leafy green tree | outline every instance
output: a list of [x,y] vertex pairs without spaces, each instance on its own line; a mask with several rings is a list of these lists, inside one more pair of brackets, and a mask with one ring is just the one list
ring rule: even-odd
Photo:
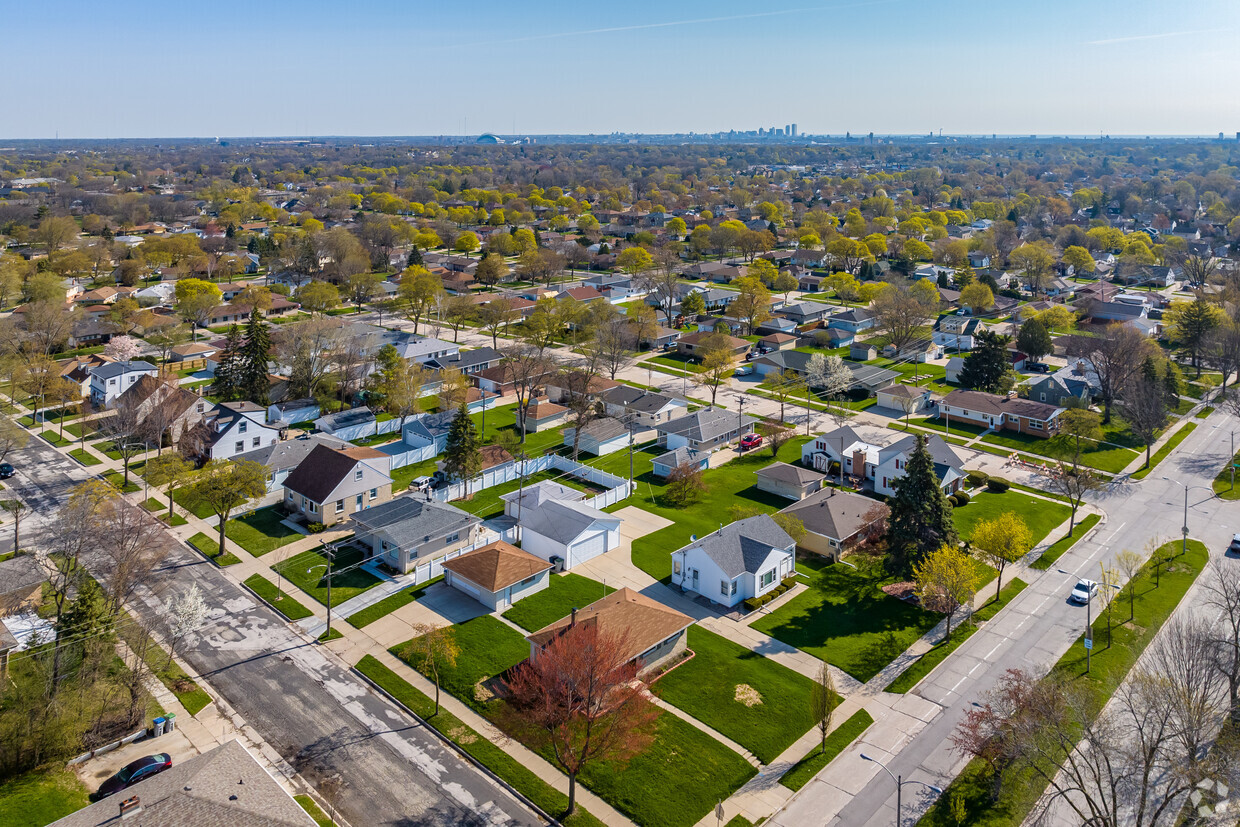
[[1003,393],[1011,386],[1010,369],[1007,352],[1010,337],[990,331],[981,331],[975,336],[976,342],[974,348],[965,359],[960,375],[960,382],[964,387],[992,393]]
[[1167,335],[1173,340],[1190,356],[1191,363],[1196,369],[1198,377],[1201,373],[1202,362],[1201,357],[1207,346],[1211,333],[1226,320],[1226,314],[1221,308],[1199,296],[1191,302],[1172,302],[1164,316],[1167,327]]
[[681,313],[689,318],[706,313],[706,308],[704,298],[701,293],[694,291],[686,295],[680,302],[681,308]]
[[465,485],[466,497],[469,497],[469,483],[481,470],[481,456],[479,452],[479,439],[474,423],[468,413],[466,405],[462,404],[450,426],[444,454],[443,470],[451,477],[462,481]]
[[479,240],[476,234],[470,231],[464,231],[456,239],[453,246],[455,251],[467,255],[478,249],[479,245]]
[[970,558],[953,541],[930,551],[914,565],[913,574],[923,606],[933,610],[944,612],[947,616],[947,626],[945,640],[950,640],[953,617],[960,607],[971,602],[976,593],[980,577],[977,569]]
[[1064,250],[1061,260],[1063,264],[1073,267],[1076,275],[1085,275],[1093,273],[1097,264],[1086,248],[1078,245],[1071,245]]
[[960,298],[961,304],[969,308],[977,316],[994,305],[994,294],[988,286],[979,282],[974,282],[962,288]]
[[993,519],[979,521],[971,534],[970,542],[978,556],[985,562],[997,570],[996,598],[1002,587],[1003,572],[1007,565],[1017,562],[1033,548],[1032,534],[1021,516],[1011,511],[1004,511]]
[[932,458],[927,447],[926,437],[919,434],[902,476],[894,482],[895,493],[889,502],[890,512],[887,534],[888,555],[887,565],[892,572],[903,577],[911,575],[915,566],[928,554],[944,545],[955,545],[958,539],[952,517],[952,509],[939,485]]
[[178,279],[175,288],[176,308],[181,317],[199,327],[205,327],[211,313],[222,302],[222,292],[217,285],[199,278]]
[[225,525],[232,510],[266,493],[267,468],[262,464],[247,460],[222,461],[214,460],[207,464],[187,490],[190,501],[209,509],[218,519],[218,554],[222,556],[226,549]]
[[338,288],[334,285],[326,282],[316,280],[303,285],[296,290],[294,297],[303,309],[313,314],[322,314],[340,305],[340,297]]
[[174,494],[176,489],[185,482],[193,470],[193,464],[176,452],[169,452],[150,459],[144,466],[143,475],[147,483],[157,488],[164,488],[168,496],[169,510],[169,523],[175,515],[174,504]]
[[1035,316],[1024,323],[1019,330],[1016,341],[1016,348],[1036,361],[1048,354],[1053,352],[1053,343],[1049,332],[1039,317]]

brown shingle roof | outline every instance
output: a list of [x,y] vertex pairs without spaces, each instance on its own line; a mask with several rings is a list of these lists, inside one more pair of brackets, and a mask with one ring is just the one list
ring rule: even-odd
[[300,494],[315,502],[322,503],[326,498],[352,471],[357,463],[369,459],[385,459],[387,455],[368,447],[356,447],[345,449],[336,449],[323,445],[317,445],[285,480],[284,487]]
[[[691,625],[694,619],[628,588],[623,588],[579,610],[576,615],[577,622],[595,622],[603,634],[625,637],[626,660],[632,659]],[[571,614],[528,636],[528,640],[537,645],[544,646],[571,625]]]
[[958,389],[948,394],[942,401],[942,405],[958,407],[963,409],[997,415],[1006,413],[1038,420],[1048,420],[1062,409],[1058,406],[1026,399],[1000,396],[983,392]]
[[442,567],[491,592],[496,592],[550,568],[551,564],[542,559],[502,541],[497,541],[442,563]]

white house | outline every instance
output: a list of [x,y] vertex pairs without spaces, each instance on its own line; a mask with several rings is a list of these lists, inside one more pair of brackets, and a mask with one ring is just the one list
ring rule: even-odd
[[740,415],[720,408],[705,408],[656,426],[659,444],[671,450],[683,447],[701,451],[713,450],[752,431],[758,419],[747,415]]
[[[875,492],[888,496],[895,495],[895,482],[904,476],[908,461],[916,445],[916,436],[909,435],[881,449],[878,453],[878,461],[871,478]],[[927,435],[927,450],[931,457],[940,488],[947,494],[956,493],[965,479],[964,461],[946,441],[936,435]]]
[[688,464],[693,466],[699,470],[707,470],[710,466],[710,452],[698,450],[686,447],[680,447],[667,452],[656,457],[652,460],[652,472],[656,477],[667,478],[673,470],[681,465]]
[[873,479],[874,470],[877,466],[880,446],[862,438],[852,427],[845,426],[826,434],[817,436],[802,447],[802,463],[827,474],[832,474],[831,463],[840,463],[844,474],[863,479]]
[[550,581],[551,563],[502,541],[497,541],[442,562],[445,583],[475,599],[492,612],[502,612],[520,600],[547,588]]
[[557,557],[565,570],[618,547],[620,540],[620,518],[579,502],[549,499],[536,508],[522,508],[521,525],[522,549],[552,563]]
[[[235,410],[221,404],[206,417],[205,423],[209,431],[205,454],[212,460],[232,459],[240,454],[275,445],[280,439],[280,430],[257,420],[243,411]],[[260,413],[265,417],[265,409],[259,408]]]
[[672,583],[727,607],[733,607],[747,599],[761,596],[773,590],[786,577],[794,573],[795,555],[795,541],[768,515],[760,515],[731,523],[700,539],[692,538],[690,544],[672,553]]
[[687,413],[689,405],[685,399],[623,385],[602,392],[601,396],[606,414],[612,417],[630,416],[639,427],[649,428]]
[[107,362],[90,369],[89,392],[92,404],[98,407],[109,407],[120,395],[144,376],[158,374],[158,369],[148,361],[131,361]]
[[937,319],[932,332],[932,340],[935,345],[960,351],[969,351],[975,347],[977,334],[985,329],[978,318],[970,316],[962,316],[954,314],[944,314]]
[[[588,422],[581,430],[578,446],[580,451],[598,456],[603,456],[624,449],[629,443],[629,430],[619,420],[609,417],[604,417]],[[573,447],[577,428],[569,427],[563,430],[563,445],[569,448]]]

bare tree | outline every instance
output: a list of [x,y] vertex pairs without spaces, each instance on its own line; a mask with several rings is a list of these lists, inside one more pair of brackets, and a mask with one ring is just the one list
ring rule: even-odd
[[320,317],[281,327],[274,338],[276,355],[282,365],[289,369],[290,383],[290,394],[295,397],[317,398],[323,389],[334,367],[334,357],[344,336],[342,325],[334,318]]
[[578,459],[582,430],[602,414],[602,408],[594,390],[595,381],[598,377],[598,361],[587,358],[575,366],[560,372],[560,384],[568,393],[567,399],[561,400],[571,413],[574,432],[573,439],[573,461]]
[[637,348],[637,338],[632,324],[623,316],[617,316],[597,326],[594,331],[594,337],[585,344],[585,348],[598,350],[599,361],[610,378],[614,381],[619,371],[633,362]]
[[528,406],[537,391],[543,384],[551,368],[551,361],[535,346],[521,342],[503,350],[506,359],[503,363],[512,382],[517,401],[517,415],[520,428],[521,442],[525,441]]
[[1095,336],[1075,335],[1069,338],[1067,349],[1068,355],[1087,359],[1097,375],[1104,409],[1103,423],[1110,423],[1112,404],[1122,396],[1129,383],[1139,374],[1151,347],[1149,340],[1142,332],[1128,325],[1112,324],[1105,327]]
[[1149,468],[1151,446],[1168,422],[1168,413],[1166,405],[1166,398],[1162,384],[1139,375],[1127,386],[1120,404],[1120,412],[1129,423],[1133,433],[1146,445],[1146,456],[1145,467]]
[[937,299],[932,300],[927,291],[917,289],[907,284],[891,284],[874,299],[872,308],[878,328],[886,334],[889,342],[900,353],[916,340],[924,335],[924,331],[938,311]]
[[97,547],[103,559],[105,571],[104,583],[114,611],[118,611],[137,585],[142,582],[167,551],[162,525],[146,511],[132,505],[119,496],[114,496],[101,504],[95,520],[95,535]]
[[1215,559],[1208,566],[1207,575],[1202,582],[1203,602],[1206,607],[1216,611],[1218,618],[1211,629],[1213,664],[1226,683],[1233,725],[1240,725],[1240,570],[1234,565],[1234,561]]
[[829,666],[826,662],[822,662],[811,687],[811,714],[820,731],[820,753],[826,753],[826,740],[831,728],[834,710],[839,704],[841,700],[835,689],[833,677]]
[[146,427],[144,418],[138,406],[127,400],[121,400],[111,415],[95,420],[99,433],[103,434],[111,443],[112,450],[120,454],[124,465],[123,487],[129,486],[129,467],[132,459],[145,451],[147,447],[142,441]]

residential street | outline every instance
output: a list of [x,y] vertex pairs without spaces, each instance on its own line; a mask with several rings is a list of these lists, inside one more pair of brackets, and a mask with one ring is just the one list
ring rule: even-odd
[[[320,790],[341,779],[335,805],[352,825],[534,825],[542,821],[448,748],[323,651],[294,633],[284,621],[225,577],[203,558],[177,543],[139,596],[152,617],[161,613],[165,598],[197,583],[211,609],[210,621],[184,644],[183,657],[284,760]],[[72,486],[87,477],[87,472],[38,439],[10,457],[19,472],[12,485],[45,518]]]
[[[966,762],[950,745],[949,737],[971,704],[992,687],[1006,670],[1018,668],[1044,673],[1083,634],[1085,608],[1068,603],[1067,596],[1077,577],[1098,577],[1098,566],[1123,548],[1142,551],[1153,536],[1165,541],[1179,536],[1185,490],[1163,476],[1206,488],[1189,490],[1189,535],[1204,542],[1213,554],[1223,554],[1232,533],[1240,529],[1238,508],[1210,495],[1210,482],[1229,457],[1228,429],[1236,422],[1219,411],[1207,418],[1151,476],[1141,483],[1116,483],[1091,500],[1108,514],[1102,523],[1058,561],[1058,565],[1042,574],[992,621],[974,635],[912,692],[894,704],[896,714],[875,724],[770,820],[771,824],[793,827],[809,824],[885,827],[895,820],[895,782],[875,764],[859,758],[861,751],[886,763],[892,773],[908,780],[945,787]],[[934,798],[924,788],[906,786],[903,803],[905,823],[913,823]]]

